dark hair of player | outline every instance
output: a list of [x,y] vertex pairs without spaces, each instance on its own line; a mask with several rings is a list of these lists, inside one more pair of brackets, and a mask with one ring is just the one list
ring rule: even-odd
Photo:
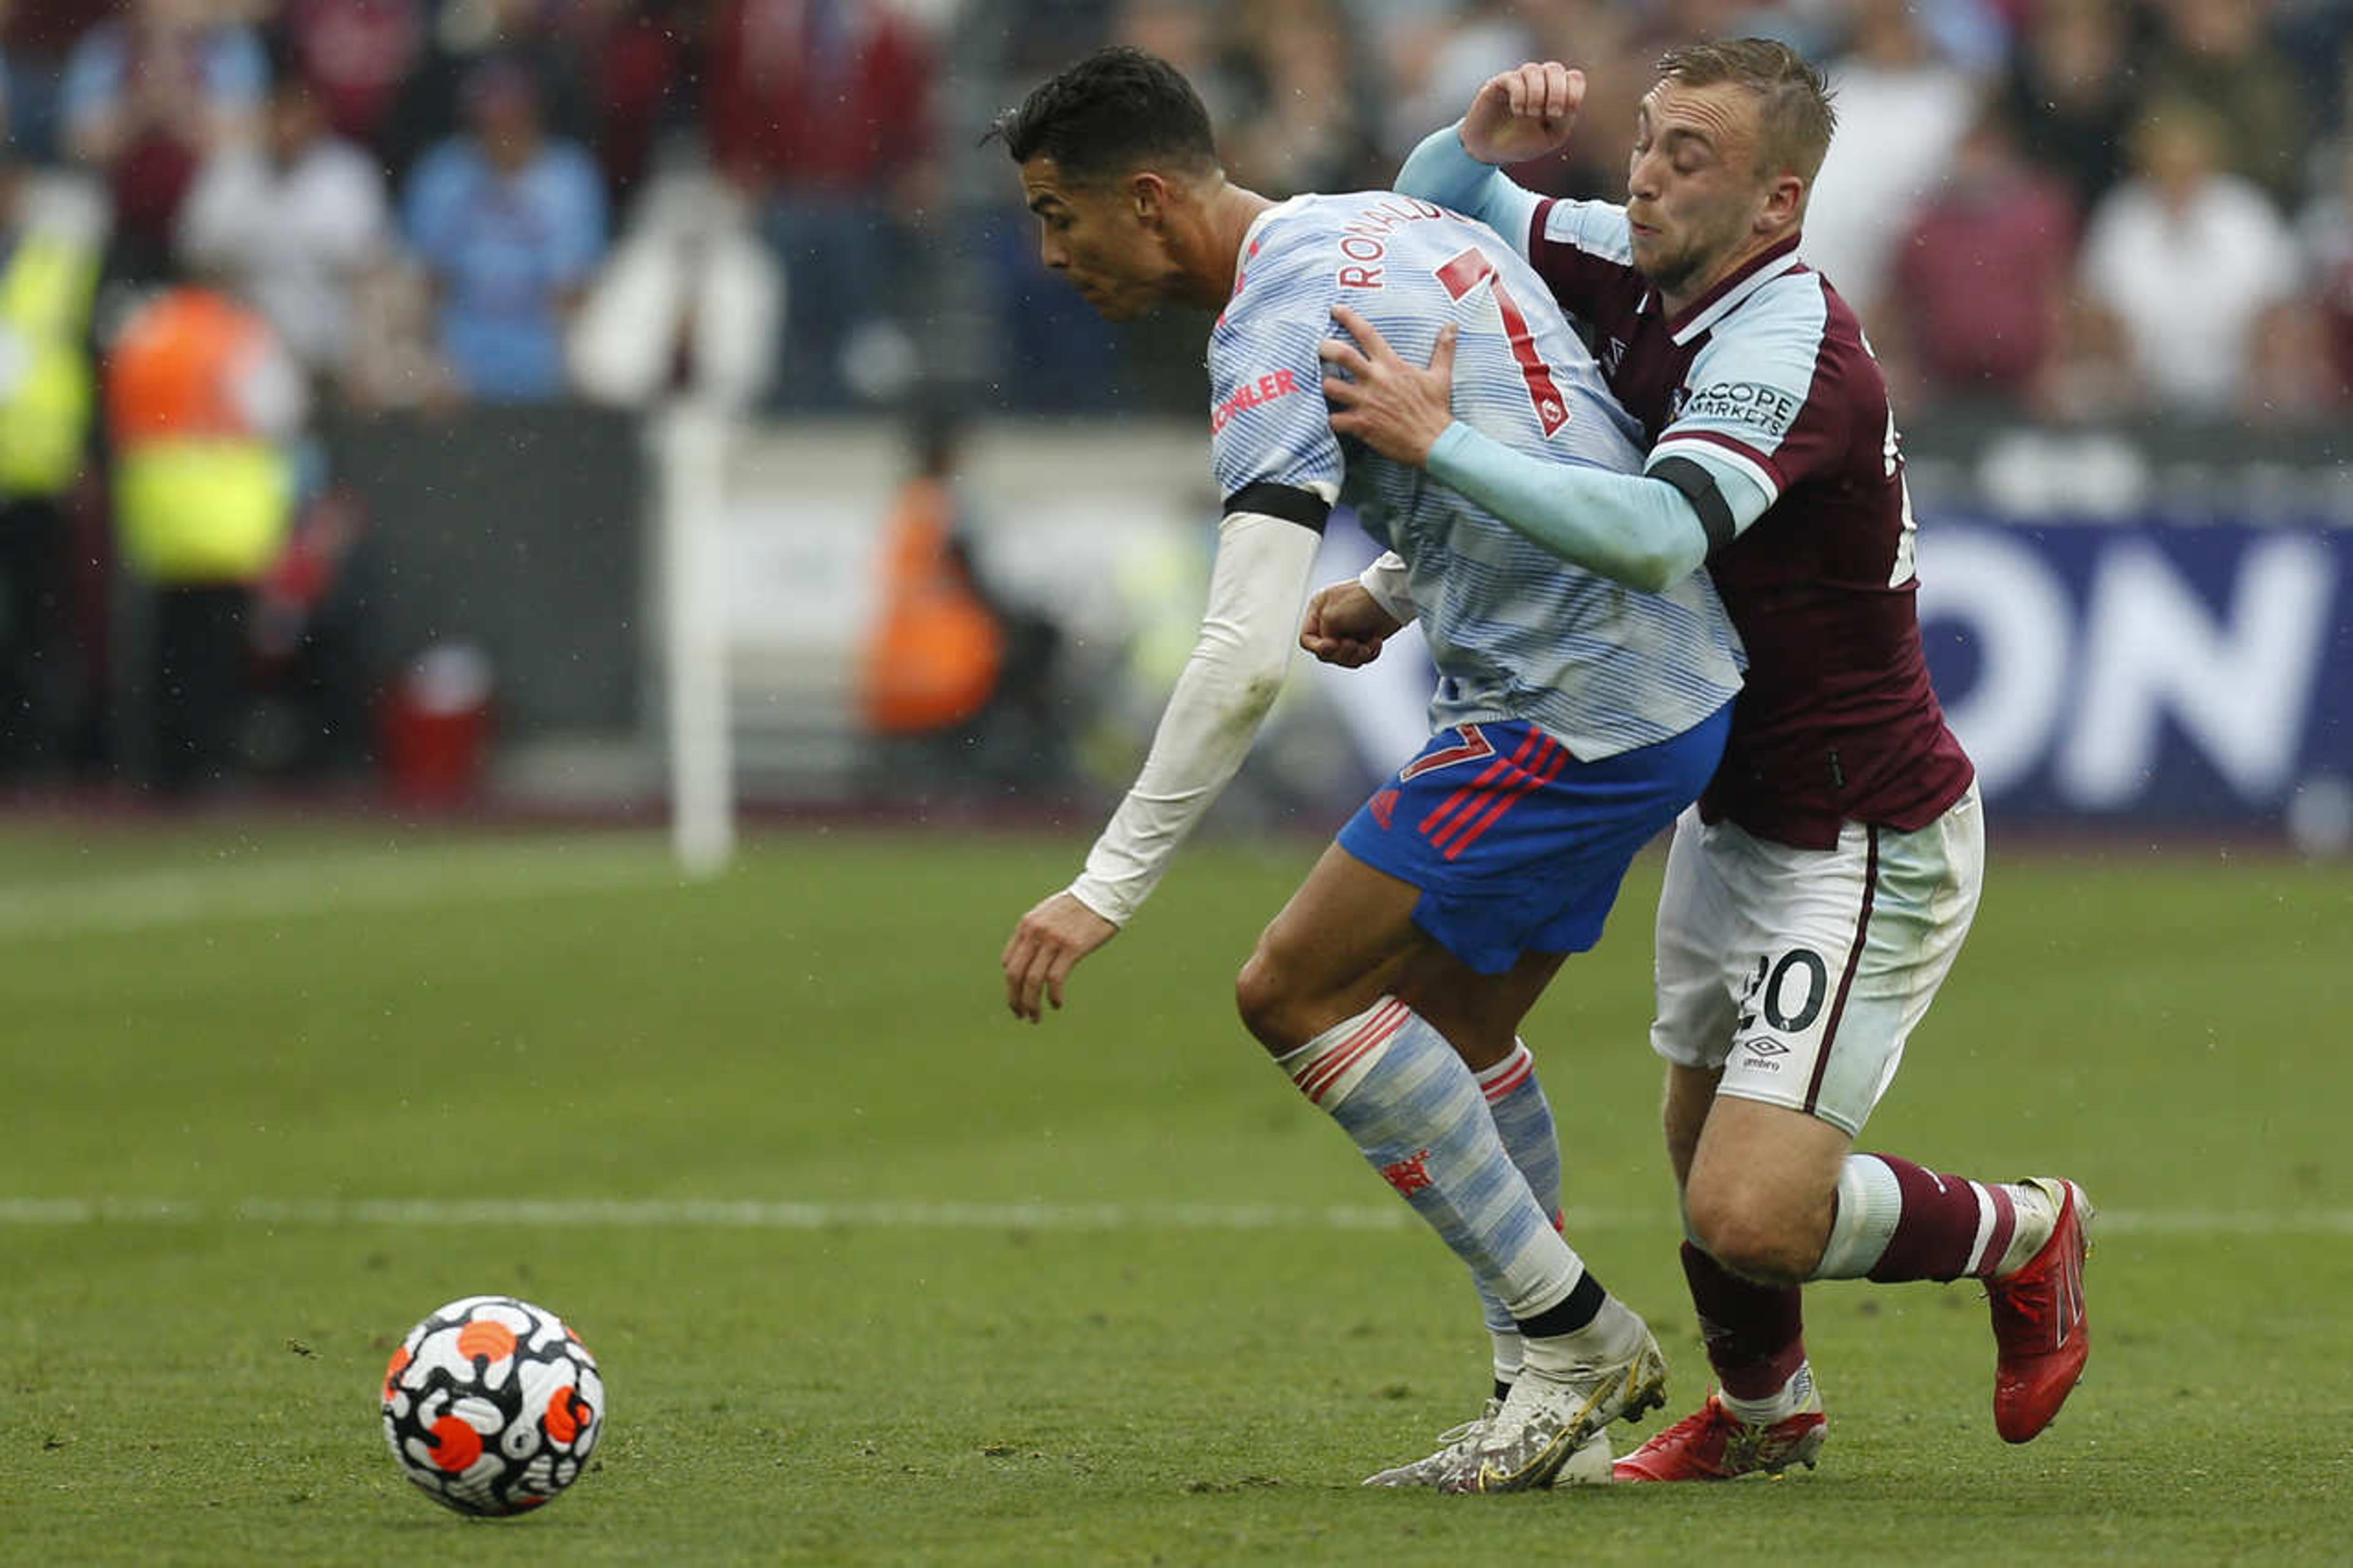
[[1759,155],[1765,173],[1791,172],[1810,184],[1826,155],[1837,121],[1825,76],[1785,44],[1764,37],[1706,41],[1669,49],[1657,65],[1660,79],[1696,88],[1729,81],[1743,87],[1759,100]]
[[1064,178],[1080,181],[1117,176],[1149,165],[1188,175],[1208,174],[1219,167],[1210,121],[1202,101],[1182,74],[1167,62],[1130,46],[1101,48],[1036,87],[1018,108],[998,114],[984,141],[1001,137],[1017,164],[1042,153],[1050,157]]

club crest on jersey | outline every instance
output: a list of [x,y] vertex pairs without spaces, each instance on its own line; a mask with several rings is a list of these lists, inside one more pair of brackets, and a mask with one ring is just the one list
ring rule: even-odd
[[1295,374],[1292,370],[1282,368],[1243,384],[1213,408],[1211,426],[1213,435],[1221,430],[1235,416],[1298,391]]

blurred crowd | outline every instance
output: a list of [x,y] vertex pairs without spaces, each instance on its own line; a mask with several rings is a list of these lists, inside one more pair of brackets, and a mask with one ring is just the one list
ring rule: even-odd
[[1381,185],[1419,135],[1454,117],[1485,75],[1525,58],[1559,57],[1588,67],[1592,92],[1571,153],[1516,173],[1557,195],[1616,195],[1637,100],[1663,46],[1700,36],[1758,32],[1786,38],[1829,70],[1842,123],[1806,228],[1810,254],[1862,314],[1915,406],[1942,396],[1992,396],[2060,416],[2135,412],[2287,418],[2342,405],[2353,384],[2353,139],[2346,136],[2353,7],[2347,0],[0,0],[0,80],[9,212],[45,205],[27,186],[80,186],[102,209],[103,300],[176,280],[217,286],[259,311],[320,394],[361,408],[586,395],[640,402],[686,382],[781,409],[888,405],[942,363],[1009,407],[1083,405],[1071,390],[1104,351],[1039,278],[1010,181],[976,134],[1033,80],[1100,41],[1134,41],[1177,61],[1205,91],[1236,178],[1269,194]]
[[[1002,149],[979,140],[995,111],[1097,43],[1132,41],[1179,63],[1208,99],[1234,177],[1267,194],[1381,186],[1420,136],[1455,118],[1487,75],[1530,58],[1585,66],[1590,96],[1571,150],[1514,173],[1558,195],[1618,196],[1637,101],[1664,46],[1703,36],[1779,36],[1827,68],[1841,120],[1806,225],[1806,251],[1862,313],[1908,416],[1976,403],[2060,422],[2166,416],[2286,425],[2343,420],[2353,401],[2353,0],[0,0],[0,773],[29,758],[132,756],[164,787],[198,788],[254,743],[239,732],[257,661],[315,700],[288,732],[322,753],[360,744],[361,716],[338,712],[337,567],[366,526],[315,434],[336,420],[579,400],[639,408],[683,393],[780,416],[905,410],[947,400],[968,412],[1198,412],[1198,322],[1109,330],[1043,270]],[[140,697],[135,737],[96,735],[101,689]],[[86,634],[111,613],[136,636]]]
[[1803,251],[1860,312],[1907,412],[1971,402],[2044,419],[2097,420],[2152,416],[2269,423],[2340,419],[2353,400],[2353,6],[2343,0],[1475,0],[1442,6],[1388,0],[1281,0],[1219,5],[1131,0],[1106,7],[1060,7],[1021,61],[1034,77],[1088,36],[1131,40],[1181,62],[1206,89],[1235,176],[1269,194],[1381,185],[1421,135],[1458,116],[1487,75],[1527,58],[1560,58],[1588,69],[1589,95],[1569,153],[1514,171],[1523,183],[1558,195],[1620,199],[1636,104],[1664,47],[1698,37],[1779,37],[1824,68],[1835,89],[1840,130],[1812,197]]

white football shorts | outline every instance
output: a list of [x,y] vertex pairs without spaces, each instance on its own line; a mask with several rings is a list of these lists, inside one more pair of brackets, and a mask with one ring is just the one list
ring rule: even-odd
[[1974,785],[1938,819],[1914,833],[1848,823],[1833,850],[1800,849],[1757,838],[1727,821],[1709,826],[1690,807],[1676,821],[1657,916],[1652,1048],[1670,1063],[1724,1071],[1717,1092],[1799,1110],[1856,1135],[1894,1077],[1909,1034],[1927,1009],[1959,951],[1979,901],[1985,837],[1978,790]]

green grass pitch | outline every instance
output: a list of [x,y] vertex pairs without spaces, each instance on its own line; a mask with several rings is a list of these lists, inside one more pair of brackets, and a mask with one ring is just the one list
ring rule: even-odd
[[[1461,1273],[1232,1021],[1230,975],[1320,845],[1307,840],[1197,845],[1132,930],[1079,971],[1068,1010],[1030,1029],[1005,1016],[994,960],[1014,917],[1075,865],[1077,841],[803,832],[755,839],[729,876],[689,886],[648,838],[227,828],[1,836],[0,1557],[27,1563],[1055,1563],[2341,1561],[2352,1518],[2353,1099],[2345,1064],[2353,963],[2353,870],[2210,850],[1996,853],[1978,928],[1864,1142],[1972,1175],[2073,1174],[2105,1211],[2089,1283],[2095,1346],[2086,1384],[2042,1440],[2012,1449],[1990,1427],[1990,1339],[1974,1287],[1827,1285],[1811,1291],[1810,1342],[1833,1419],[1822,1468],[1777,1482],[1480,1499],[1366,1493],[1356,1482],[1471,1412],[1485,1381],[1474,1303]],[[502,1523],[460,1521],[408,1489],[382,1446],[375,1394],[390,1344],[430,1307],[483,1290],[518,1293],[563,1312],[600,1356],[614,1402],[596,1469],[544,1513]],[[1644,859],[1600,950],[1572,964],[1529,1026],[1568,1146],[1572,1236],[1601,1278],[1660,1326],[1683,1415],[1708,1385],[1682,1287],[1644,1033],[1653,858]]]

